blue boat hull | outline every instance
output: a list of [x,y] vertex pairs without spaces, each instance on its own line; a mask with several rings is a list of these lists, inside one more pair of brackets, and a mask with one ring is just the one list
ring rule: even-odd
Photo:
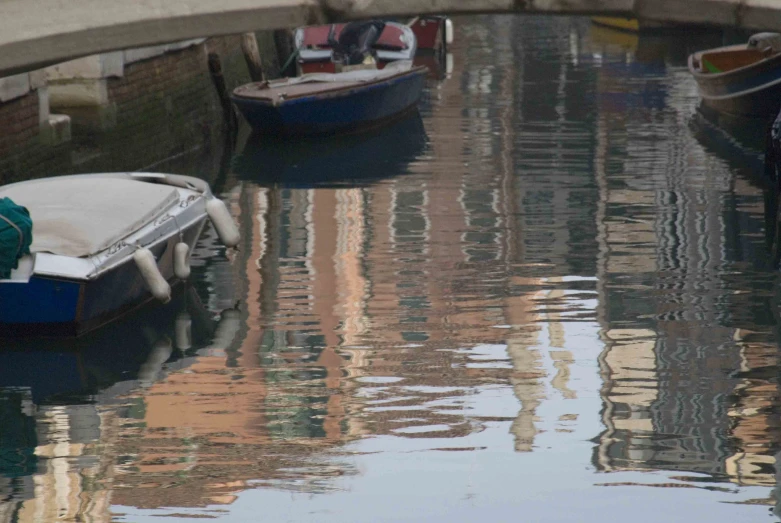
[[[92,281],[72,281],[34,276],[26,283],[6,282],[0,283],[0,336],[53,335],[76,336],[97,328],[115,319],[153,299],[135,263],[131,259]],[[173,259],[174,246],[181,240],[175,235],[151,248],[162,274],[170,282],[174,282]],[[183,241],[192,247],[197,241],[205,223],[205,217],[183,231]]]
[[688,65],[690,73],[694,76],[703,102],[707,107],[728,115],[774,118],[781,107],[781,54],[759,61],[753,64],[725,72],[707,73],[702,71],[701,63],[706,53],[715,54],[723,53],[728,54],[737,50],[743,50],[745,46],[729,46],[692,54],[689,58]]
[[380,125],[402,115],[419,101],[426,81],[427,69],[417,68],[383,81],[335,92],[290,99],[274,105],[266,101],[234,96],[232,100],[255,131],[259,133],[280,136],[343,133]]

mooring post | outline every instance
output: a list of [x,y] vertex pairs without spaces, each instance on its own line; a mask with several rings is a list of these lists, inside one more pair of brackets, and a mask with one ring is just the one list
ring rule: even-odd
[[255,33],[250,32],[242,34],[241,39],[241,46],[247,65],[250,76],[253,82],[260,82],[264,81],[264,72],[262,66],[262,62],[258,45]]
[[231,135],[235,135],[237,127],[237,119],[230,100],[222,70],[220,57],[216,53],[210,52],[208,55],[208,65],[211,77],[219,98],[222,107],[224,120]]
[[280,76],[295,76],[295,67],[291,68],[288,59],[295,50],[293,43],[292,31],[285,29],[278,29],[280,30],[275,30],[273,34],[278,57],[278,61],[280,66]]

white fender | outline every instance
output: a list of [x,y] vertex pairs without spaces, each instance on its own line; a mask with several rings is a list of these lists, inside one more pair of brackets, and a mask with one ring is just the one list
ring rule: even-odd
[[166,336],[162,336],[154,345],[147,359],[141,366],[138,373],[138,378],[142,385],[147,386],[151,385],[158,376],[164,363],[169,359],[172,353],[172,345],[170,339]]
[[192,322],[189,312],[183,311],[178,314],[175,321],[175,339],[177,348],[182,351],[189,350],[192,346],[191,326]]
[[178,242],[174,248],[174,273],[177,278],[181,280],[185,280],[190,277],[191,272],[188,255],[189,253],[189,246],[183,242]]
[[241,326],[241,317],[239,311],[233,309],[229,309],[222,312],[221,317],[214,333],[212,344],[213,348],[226,349],[235,338]]
[[449,45],[453,43],[454,37],[454,30],[452,21],[449,17],[445,21],[445,36],[446,44]]
[[235,247],[239,242],[240,238],[238,229],[224,202],[216,198],[212,198],[206,202],[206,211],[222,243],[228,247]]
[[159,270],[153,255],[149,249],[145,248],[139,248],[133,255],[134,260],[152,295],[164,304],[171,300],[171,290],[170,286]]

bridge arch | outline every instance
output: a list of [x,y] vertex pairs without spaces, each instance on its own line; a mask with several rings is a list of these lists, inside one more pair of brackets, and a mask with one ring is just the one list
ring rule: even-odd
[[0,4],[0,77],[26,71],[74,58],[114,50],[153,45],[196,38],[372,17],[424,14],[503,13],[617,15],[669,22],[714,24],[756,29],[781,28],[781,3],[777,0],[218,0],[3,0]]

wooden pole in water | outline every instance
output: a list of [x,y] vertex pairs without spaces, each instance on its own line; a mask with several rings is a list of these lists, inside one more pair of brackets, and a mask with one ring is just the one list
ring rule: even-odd
[[277,52],[280,70],[280,76],[295,76],[295,66],[291,67],[289,66],[295,64],[288,64],[287,68],[283,69],[288,59],[294,51],[292,32],[287,29],[274,30],[274,39]]
[[262,66],[262,62],[256,37],[254,33],[250,32],[242,34],[241,39],[241,46],[249,72],[251,78],[253,82],[260,82],[264,81],[264,72]]
[[212,80],[218,95],[222,107],[224,120],[229,132],[232,136],[235,135],[237,127],[237,119],[230,100],[222,70],[220,57],[216,53],[210,52],[208,55],[208,65]]

